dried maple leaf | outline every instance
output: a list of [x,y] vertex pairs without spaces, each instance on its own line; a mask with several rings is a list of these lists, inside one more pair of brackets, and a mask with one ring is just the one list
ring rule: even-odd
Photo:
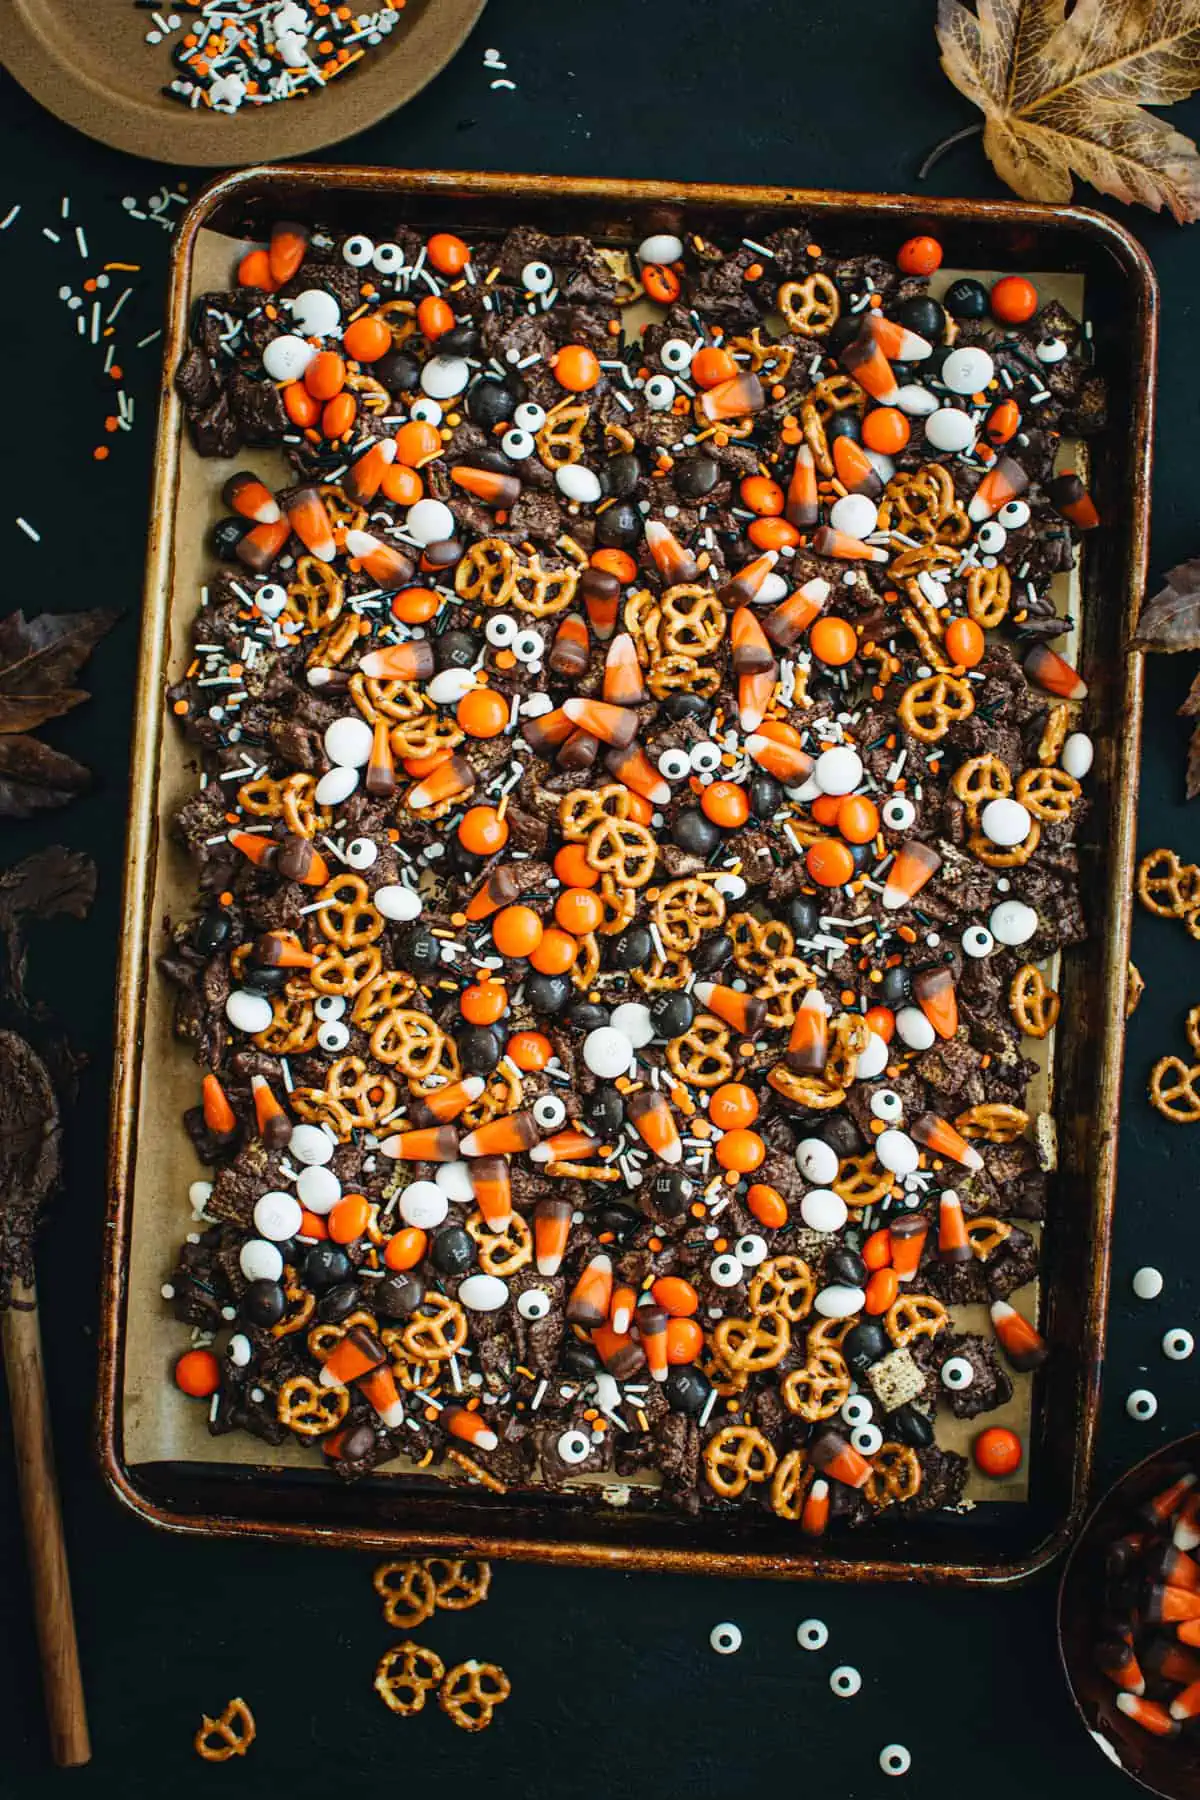
[[41,809],[62,805],[88,785],[89,775],[82,765],[28,735],[46,721],[64,713],[88,698],[86,691],[69,685],[99,640],[119,616],[114,610],[97,609],[73,614],[42,614],[28,620],[19,610],[0,621],[0,815],[24,818]]
[[23,1011],[29,1010],[25,991],[26,955],[21,926],[24,917],[46,920],[65,914],[80,920],[86,917],[95,896],[97,876],[95,864],[88,855],[53,845],[26,858],[0,874],[0,937],[5,939],[7,970],[0,964],[0,995],[7,989],[7,996]]
[[1168,571],[1163,589],[1143,603],[1135,633],[1131,641],[1133,647],[1149,651],[1174,653],[1178,651],[1200,649],[1200,559],[1193,559]]
[[945,74],[985,115],[984,148],[998,175],[1017,193],[1030,200],[1063,203],[1071,199],[1073,173],[1108,195],[1158,211],[1165,205],[1180,224],[1200,218],[1200,155],[1192,141],[1142,108],[1167,105],[1189,96],[1200,83],[1200,0],[1080,0],[1072,9],[1066,0],[978,0],[976,13],[957,0],[938,0],[937,32]]

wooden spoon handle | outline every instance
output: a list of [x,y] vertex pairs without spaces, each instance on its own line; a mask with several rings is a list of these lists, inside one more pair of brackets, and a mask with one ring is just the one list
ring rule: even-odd
[[88,1763],[91,1754],[50,1425],[36,1289],[17,1282],[13,1290],[14,1305],[0,1315],[0,1327],[14,1435],[16,1463],[52,1753],[57,1766],[68,1767]]

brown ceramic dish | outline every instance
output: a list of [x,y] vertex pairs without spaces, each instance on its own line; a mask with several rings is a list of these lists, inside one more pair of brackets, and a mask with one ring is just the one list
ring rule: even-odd
[[[798,1577],[976,1582],[1019,1580],[1061,1551],[1083,1514],[1093,1448],[1108,1285],[1142,698],[1142,660],[1125,652],[1146,568],[1157,307],[1156,279],[1142,250],[1119,225],[1084,209],[788,190],[306,166],[252,170],[216,182],[194,205],[178,232],[169,309],[139,677],[118,1006],[99,1412],[100,1451],[109,1485],[131,1509],[165,1529],[386,1550],[459,1546],[487,1555],[566,1563]],[[774,1516],[687,1518],[585,1503],[574,1495],[500,1496],[416,1477],[344,1485],[319,1472],[214,1464],[129,1462],[124,1454],[123,1393],[127,1310],[150,1302],[127,1287],[146,998],[161,923],[149,909],[158,847],[156,792],[162,754],[164,671],[172,588],[172,531],[184,429],[170,377],[185,339],[192,258],[201,227],[254,238],[278,215],[370,230],[401,217],[421,229],[451,229],[475,239],[521,223],[634,243],[684,214],[690,229],[754,236],[801,215],[812,219],[823,243],[849,253],[932,229],[955,267],[1082,271],[1101,364],[1111,381],[1112,425],[1096,442],[1092,487],[1107,527],[1085,563],[1084,664],[1091,685],[1089,715],[1097,746],[1092,809],[1080,845],[1092,933],[1066,961],[1055,1105],[1060,1160],[1045,1237],[1043,1327],[1056,1350],[1037,1378],[1027,1504],[982,1503],[966,1514],[890,1520],[814,1551]]]
[[396,30],[346,75],[312,97],[221,115],[202,108],[194,111],[160,91],[176,74],[167,45],[151,46],[144,41],[151,15],[127,0],[97,6],[85,0],[8,0],[0,9],[0,62],[35,99],[74,128],[118,149],[158,161],[214,167],[242,166],[269,157],[297,156],[334,143],[371,126],[407,102],[441,71],[470,33],[486,0],[408,0]]
[[1180,1736],[1162,1739],[1149,1734],[1119,1711],[1115,1703],[1118,1690],[1096,1669],[1093,1658],[1097,1614],[1104,1576],[1104,1552],[1108,1542],[1127,1528],[1139,1505],[1183,1474],[1200,1468],[1200,1433],[1192,1433],[1158,1450],[1126,1473],[1106,1493],[1089,1516],[1064,1567],[1058,1598],[1058,1637],[1063,1668],[1078,1711],[1099,1748],[1147,1790],[1168,1800],[1195,1800],[1200,1793],[1200,1751],[1191,1726]]

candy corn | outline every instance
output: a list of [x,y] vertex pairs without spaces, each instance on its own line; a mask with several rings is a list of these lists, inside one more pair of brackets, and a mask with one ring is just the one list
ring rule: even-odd
[[648,520],[644,529],[646,544],[660,574],[668,585],[674,585],[694,582],[700,573],[699,563],[678,541],[669,527],[660,521]]
[[585,1266],[568,1298],[565,1314],[567,1324],[576,1324],[589,1328],[601,1326],[607,1321],[611,1300],[613,1281],[612,1261],[605,1252],[595,1254]]
[[532,1111],[523,1110],[484,1123],[461,1140],[461,1154],[468,1158],[496,1155],[518,1154],[538,1141],[539,1133]]
[[982,1168],[983,1160],[980,1154],[945,1120],[931,1113],[924,1113],[915,1118],[908,1127],[909,1133],[917,1143],[930,1150],[935,1156],[946,1157],[973,1171]]
[[222,498],[231,510],[255,523],[269,525],[279,521],[282,515],[278,503],[260,478],[243,470],[231,476],[222,489]]
[[566,700],[562,709],[572,723],[607,744],[620,748],[627,746],[636,734],[638,723],[637,714],[626,707],[582,697],[573,697]]
[[533,1217],[533,1231],[536,1266],[540,1275],[551,1276],[558,1274],[566,1249],[574,1210],[571,1202],[564,1199],[544,1198],[535,1205]]
[[606,655],[603,682],[603,700],[611,705],[629,707],[641,705],[648,697],[633,638],[627,633],[622,633],[612,639]]
[[422,810],[442,803],[461,799],[473,791],[476,781],[475,767],[466,756],[455,754],[409,791],[407,803],[411,810]]
[[365,676],[384,680],[425,681],[434,674],[435,660],[432,646],[427,639],[415,639],[390,645],[370,652],[360,659],[359,668]]
[[941,857],[935,850],[915,839],[911,839],[901,845],[887,873],[882,901],[885,908],[894,911],[908,904],[941,866]]
[[319,490],[311,486],[298,489],[287,502],[287,520],[292,530],[312,555],[325,562],[332,562],[338,552],[331,520]]
[[1007,1359],[1017,1369],[1022,1372],[1034,1369],[1044,1362],[1048,1354],[1048,1347],[1035,1328],[1006,1301],[996,1300],[991,1304],[990,1312],[994,1330]]
[[797,449],[795,462],[786,495],[784,516],[797,530],[807,530],[817,523],[819,516],[819,504],[816,467],[813,452],[807,444],[801,444]]
[[499,1441],[497,1434],[489,1427],[480,1413],[463,1407],[446,1408],[440,1416],[440,1423],[453,1435],[480,1451],[487,1452],[495,1449]]
[[754,601],[767,577],[778,560],[778,552],[767,551],[741,569],[718,589],[718,597],[726,608],[747,604]]
[[746,992],[713,982],[696,982],[693,990],[696,1002],[746,1037],[754,1037],[762,1028],[767,1014],[767,1002]]
[[781,649],[791,648],[803,635],[822,610],[831,592],[830,584],[818,576],[809,581],[790,595],[767,615],[764,621],[764,629],[769,639]]
[[505,1155],[484,1155],[468,1162],[468,1175],[474,1197],[488,1227],[493,1232],[503,1231],[512,1214],[510,1167]]
[[994,465],[981,479],[969,503],[968,516],[972,522],[979,523],[989,518],[1001,507],[1019,496],[1028,485],[1028,478],[1024,470],[1012,458],[1001,456]]
[[568,614],[560,622],[547,660],[549,669],[556,674],[572,679],[582,674],[588,666],[590,655],[590,643],[587,625],[578,614]]
[[664,1095],[656,1089],[642,1089],[630,1096],[626,1103],[626,1112],[630,1122],[649,1149],[663,1162],[675,1164],[681,1161],[683,1152],[682,1144],[671,1108]]
[[671,786],[649,760],[639,745],[633,743],[625,747],[608,749],[604,757],[604,766],[620,783],[656,806],[667,805],[671,796]]
[[352,465],[343,478],[343,487],[352,498],[363,503],[370,502],[378,492],[388,468],[395,461],[396,447],[393,440],[385,439],[372,444]]
[[382,1154],[397,1160],[447,1162],[459,1160],[459,1137],[451,1126],[441,1125],[436,1127],[420,1128],[394,1134],[383,1140],[380,1146]]
[[351,529],[346,532],[345,541],[346,551],[380,587],[391,588],[400,587],[408,583],[414,571],[414,564],[411,557],[369,533],[358,529]]

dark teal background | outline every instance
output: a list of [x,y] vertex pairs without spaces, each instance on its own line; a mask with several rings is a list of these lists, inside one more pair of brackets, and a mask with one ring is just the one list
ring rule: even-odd
[[[169,238],[120,207],[190,175],[131,160],[71,133],[0,76],[0,218],[18,200],[24,211],[0,242],[0,391],[7,503],[0,511],[0,608],[120,604],[127,614],[84,674],[95,698],[46,734],[97,770],[96,790],[61,815],[0,830],[0,862],[58,840],[92,852],[101,874],[92,918],[34,931],[32,983],[92,1058],[69,1133],[70,1179],[45,1228],[40,1262],[48,1359],[95,1754],[90,1770],[54,1775],[47,1756],[4,1413],[0,1411],[0,1800],[73,1792],[136,1800],[250,1793],[306,1800],[374,1788],[457,1799],[486,1785],[498,1800],[606,1800],[638,1790],[673,1800],[754,1800],[808,1789],[828,1800],[969,1788],[975,1800],[1132,1792],[1089,1744],[1072,1711],[1055,1662],[1052,1575],[1017,1592],[951,1592],[723,1582],[499,1567],[484,1610],[441,1617],[417,1634],[450,1661],[475,1654],[506,1666],[514,1696],[485,1736],[459,1734],[433,1709],[413,1721],[392,1718],[371,1693],[372,1666],[389,1641],[363,1556],[168,1539],[120,1512],[94,1469],[91,1428],[115,954],[134,670],[157,377],[156,349],[131,349],[160,319]],[[929,147],[973,116],[939,71],[927,0],[607,1],[495,0],[449,69],[402,113],[327,156],[382,164],[906,190]],[[1197,1363],[1169,1364],[1158,1349],[1165,1328],[1196,1323],[1200,1128],[1167,1127],[1144,1102],[1149,1064],[1182,1046],[1183,1012],[1200,998],[1200,948],[1175,924],[1138,915],[1134,947],[1148,990],[1131,1027],[1099,1480],[1197,1423]],[[1200,230],[1113,208],[1149,248],[1162,282],[1163,314],[1153,573],[1200,551],[1197,381]],[[112,395],[55,296],[82,268],[71,246],[48,243],[66,193],[95,253],[146,267],[120,324],[121,361],[138,416],[101,466],[89,454]],[[1200,856],[1200,812],[1182,802],[1187,723],[1174,717],[1196,659],[1150,663],[1140,842]],[[245,1764],[203,1767],[189,1748],[196,1723],[239,1693],[254,1707],[261,1736]],[[956,147],[931,175],[932,193],[1002,195],[976,141]],[[877,1770],[878,1749],[896,1739],[912,1749],[913,1773],[894,1787]],[[1165,1270],[1166,1294],[1150,1306],[1132,1300],[1129,1276],[1145,1261]],[[815,1613],[830,1624],[830,1650],[813,1657],[795,1646],[796,1622]],[[740,1655],[718,1659],[707,1646],[711,1625],[728,1618],[745,1633]],[[1153,1424],[1130,1423],[1124,1396],[1147,1384],[1161,1399]],[[862,1669],[863,1693],[841,1702],[826,1683],[839,1660]],[[517,91],[491,92],[483,51],[498,48]],[[1172,114],[1181,129],[1200,135],[1200,98]],[[10,521],[20,512],[43,531],[36,547]]]

